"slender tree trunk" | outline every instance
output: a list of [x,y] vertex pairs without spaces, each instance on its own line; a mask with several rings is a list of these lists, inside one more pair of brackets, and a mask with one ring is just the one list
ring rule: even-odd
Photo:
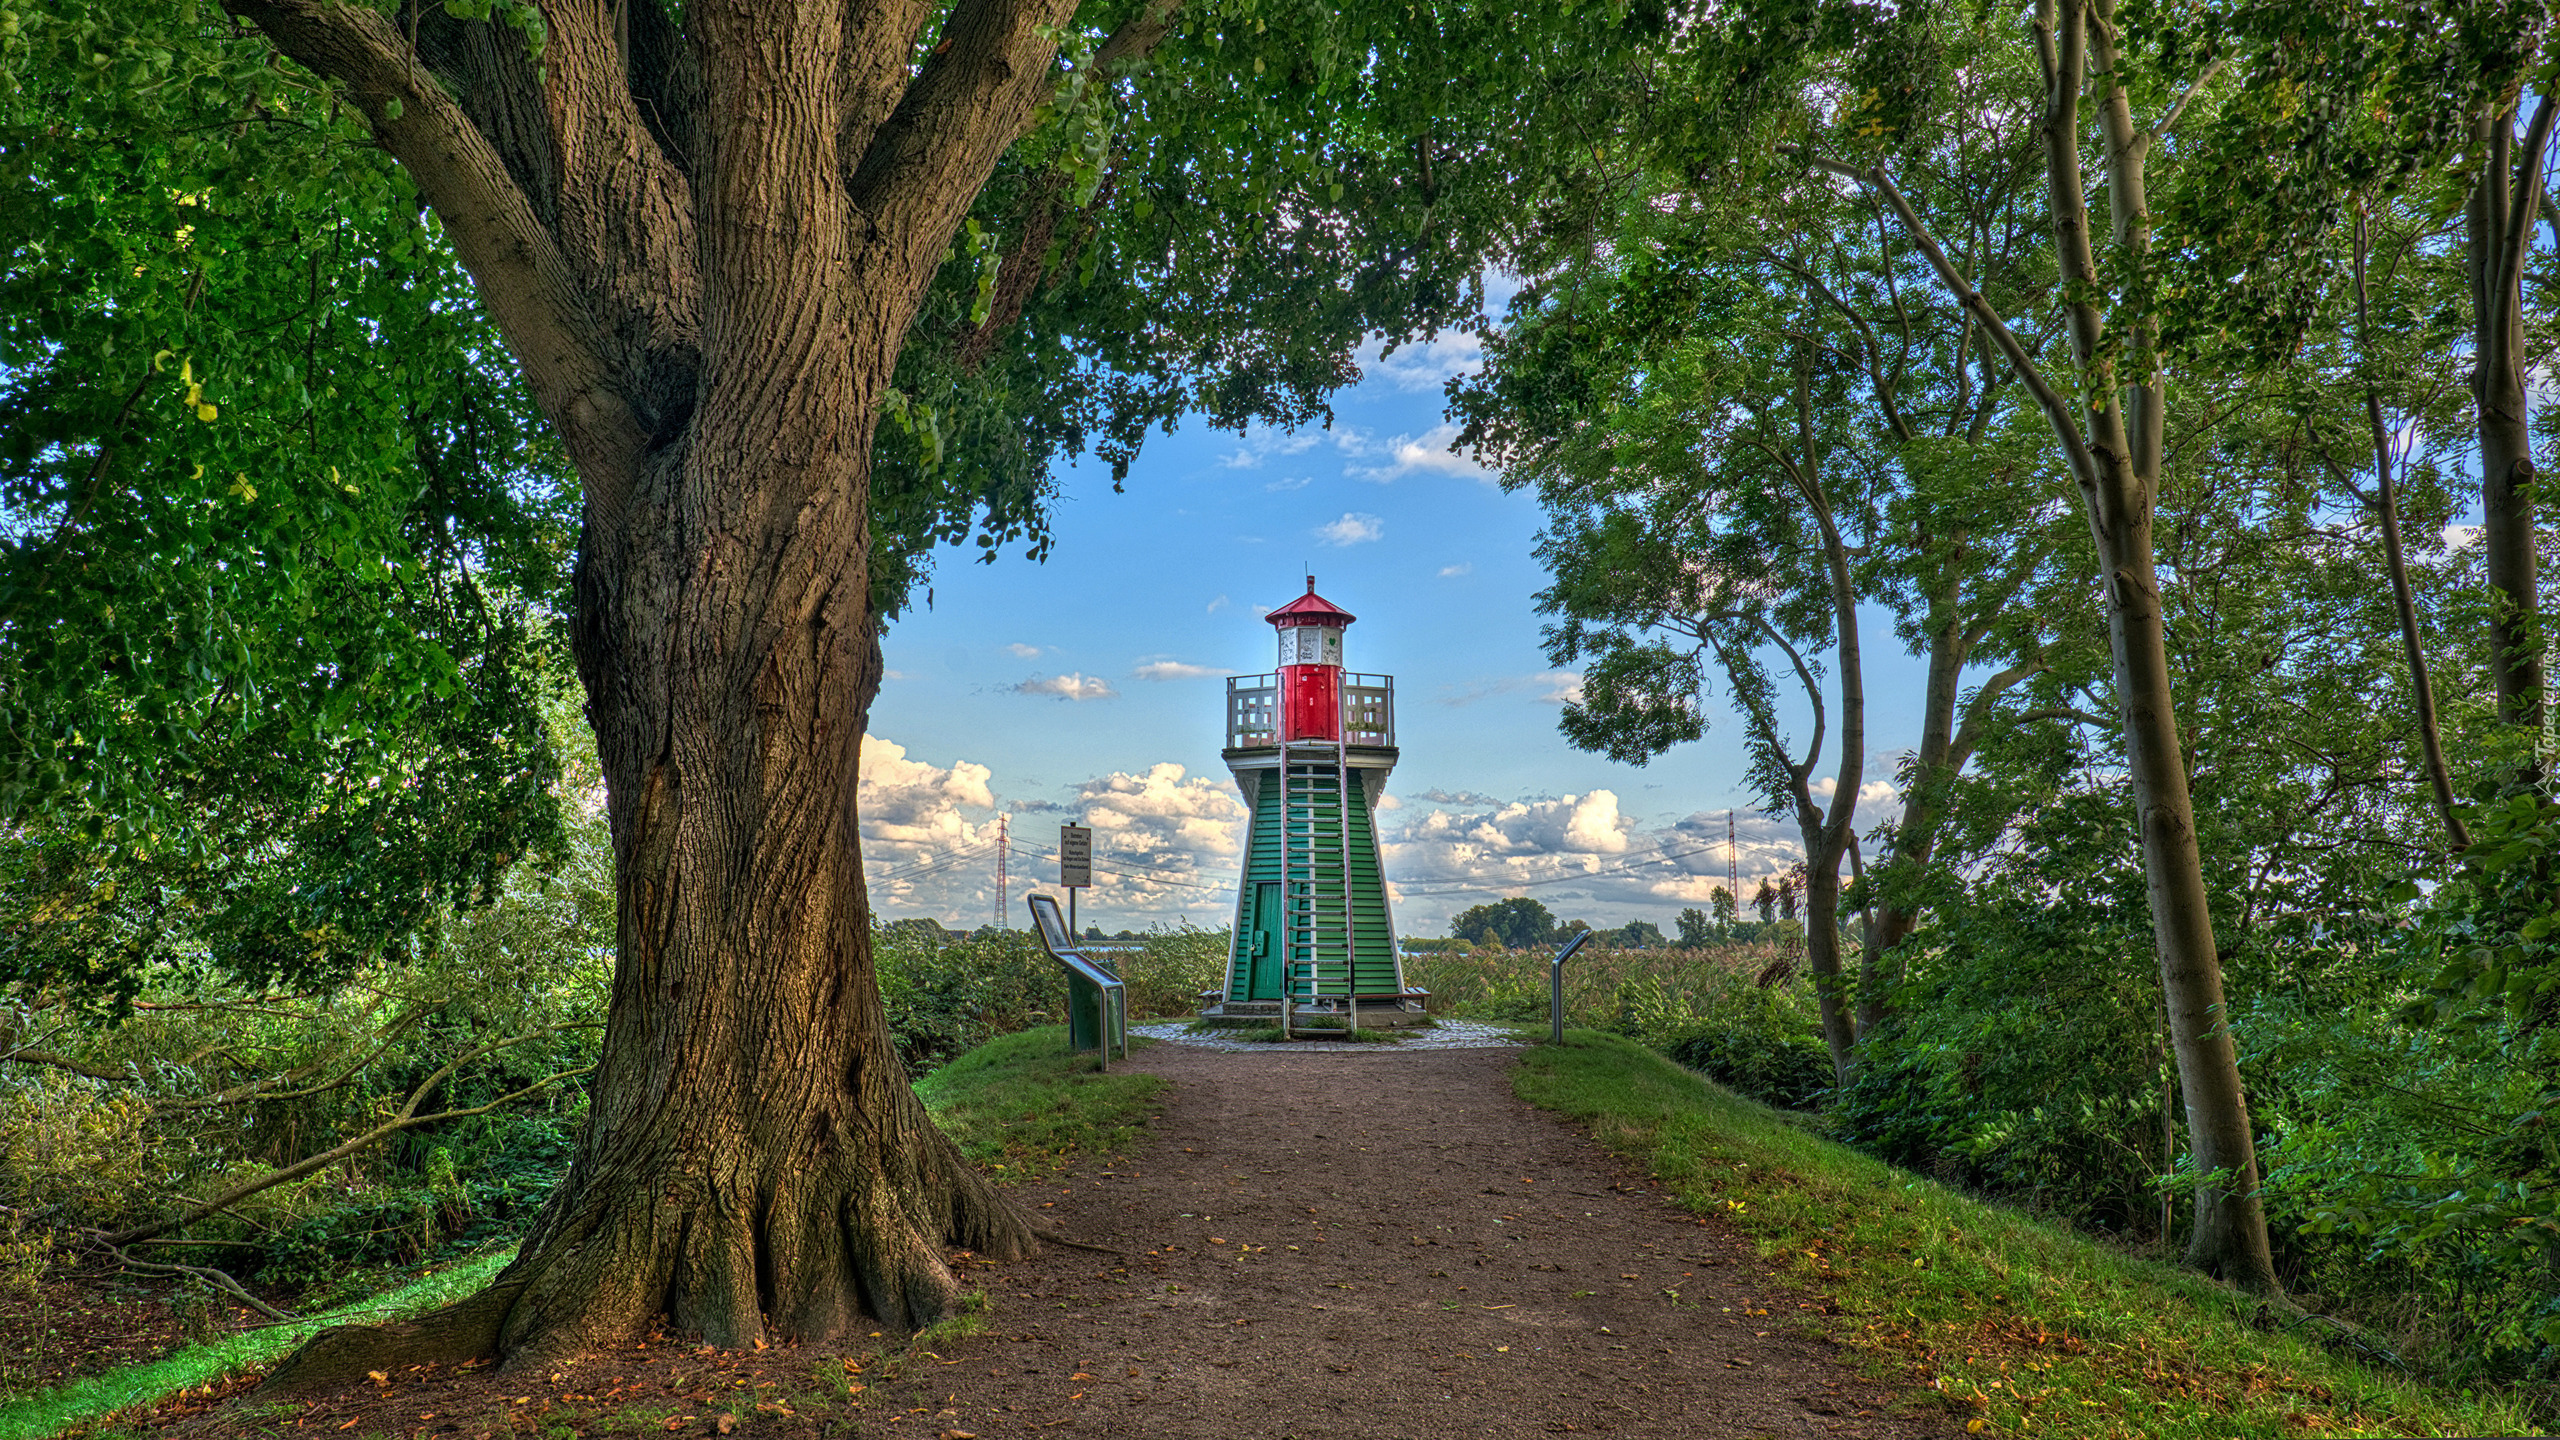
[[[2460,814],[2441,740],[2430,673],[2407,572],[2396,491],[2393,448],[2378,389],[2368,381],[2364,391],[2376,476],[2374,504],[2382,529],[2387,567],[2411,682],[2422,760],[2442,823],[2455,853],[2469,849],[2470,838]],[[2354,232],[2353,269],[2359,336],[2371,336],[2367,266],[2369,250],[2369,214],[2360,207]]]
[[1800,832],[1814,861],[1807,866],[1804,910],[1808,967],[1814,979],[1820,1022],[1834,1068],[1835,1084],[1845,1085],[1855,1072],[1857,1037],[1855,1008],[1847,992],[1838,924],[1842,888],[1838,873],[1839,853],[1821,857],[1816,848],[1824,842],[1820,812],[1807,804],[1800,813]]
[[[1833,791],[1826,812],[1813,807],[1807,785],[1812,755],[1795,773],[1799,821],[1807,858],[1806,905],[1807,960],[1814,977],[1825,1039],[1833,1060],[1836,1083],[1845,1086],[1856,1068],[1856,1003],[1848,993],[1839,926],[1840,867],[1851,838],[1863,775],[1865,718],[1861,634],[1847,544],[1840,530],[1824,480],[1823,460],[1812,421],[1808,360],[1799,365],[1796,380],[1799,464],[1796,476],[1820,534],[1834,612],[1834,662],[1839,676],[1840,730]],[[1815,687],[1801,665],[1798,672],[1810,692]]]
[[1920,738],[1912,766],[1913,781],[1894,829],[1893,847],[1878,868],[1883,896],[1875,908],[1875,918],[1863,937],[1858,998],[1858,1029],[1862,1036],[1883,1022],[1886,1014],[1886,956],[1915,930],[1921,912],[1905,891],[1927,871],[1941,814],[1937,793],[1951,773],[1948,760],[1961,675],[1969,652],[1961,620],[1950,604],[1941,607],[1945,621],[1929,636]]
[[1930,635],[1921,740],[1913,756],[1913,783],[1904,797],[1904,810],[1894,826],[1892,852],[1879,868],[1884,895],[1862,945],[1858,1027],[1862,1036],[1885,1020],[1885,996],[1893,982],[1886,972],[1889,955],[1915,931],[1922,911],[1908,893],[1927,872],[1945,813],[1945,789],[1968,763],[1995,701],[2015,685],[2043,668],[2040,658],[2022,662],[1988,677],[1967,707],[1961,729],[1955,723],[1961,675],[1975,648],[1950,595],[1941,603],[1948,621]]
[[933,8],[688,0],[681,32],[655,4],[546,3],[547,48],[537,68],[514,32],[419,7],[406,33],[373,9],[325,0],[226,0],[294,59],[341,82],[435,208],[578,470],[586,499],[573,642],[608,785],[616,863],[618,960],[590,1114],[569,1169],[518,1255],[488,1291],[415,1323],[324,1332],[277,1373],[276,1384],[325,1386],[397,1362],[501,1354],[518,1363],[667,1323],[718,1344],[836,1340],[865,1328],[911,1329],[944,1316],[958,1292],[942,1248],[1024,1254],[1033,1232],[929,1123],[891,1046],[874,974],[854,801],[859,749],[882,670],[871,577],[870,461],[873,426],[909,325],[967,207],[1046,91],[1068,0],[962,0],[928,53],[916,48]]
[[2136,272],[2148,262],[2150,234],[2145,182],[2151,134],[2136,125],[2117,74],[2114,0],[2037,0],[2032,30],[2047,93],[2041,128],[2050,216],[2081,400],[2054,386],[2005,321],[1959,272],[1882,169],[1814,162],[1874,187],[1887,201],[1944,285],[1986,329],[2041,407],[2069,463],[2096,544],[2155,942],[2199,1178],[2190,1264],[2256,1293],[2277,1293],[2252,1134],[2228,1018],[2169,678],[2161,599],[2153,562],[2152,526],[2161,477],[2165,391],[2156,320],[2137,314],[2118,351],[2109,346],[2081,160],[2080,107],[2084,82],[2095,90],[2111,214],[2112,252]]
[[[2161,596],[2154,567],[2152,528],[2160,481],[2166,400],[2154,322],[2139,315],[2129,330],[2124,360],[2136,377],[2117,388],[2113,362],[2101,360],[2100,311],[2086,303],[2072,307],[2075,352],[2090,382],[2081,480],[2106,595],[2110,643],[2162,983],[2199,1178],[2188,1263],[2259,1294],[2277,1292],[2251,1126],[2225,999],[2171,687]],[[2145,180],[2150,136],[2136,125],[2118,72],[2112,0],[2064,4],[2046,139],[2059,257],[2066,284],[2098,279],[2078,161],[2077,101],[2085,66],[2098,106],[2115,248],[2137,266],[2148,256],[2150,233]]]
[[[2554,113],[2548,95],[2537,107],[2519,156],[2513,137],[2517,111],[2512,102],[2497,106],[2475,129],[2474,142],[2485,153],[2466,211],[2466,258],[2474,301],[2473,388],[2481,459],[2484,555],[2491,594],[2491,667],[2502,721],[2528,730],[2538,753],[2545,701],[2538,614],[2534,490],[2522,316],[2521,277],[2523,258],[2542,199],[2542,168]],[[2540,775],[2538,759],[2528,758],[2523,768],[2528,777]]]

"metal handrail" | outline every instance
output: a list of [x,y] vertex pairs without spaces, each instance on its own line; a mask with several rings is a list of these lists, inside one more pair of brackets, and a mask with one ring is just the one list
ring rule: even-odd
[[1550,961],[1551,1042],[1559,1045],[1563,1043],[1564,1002],[1562,977],[1565,963],[1590,939],[1593,932],[1586,930],[1575,934]]
[[1100,1023],[1098,1069],[1106,1069],[1115,1045],[1122,1059],[1127,1057],[1127,993],[1122,980],[1086,957],[1067,928],[1057,900],[1049,895],[1033,894],[1026,899],[1045,951],[1069,974],[1069,1045],[1073,1048],[1075,986],[1080,982],[1097,987],[1100,1001]]

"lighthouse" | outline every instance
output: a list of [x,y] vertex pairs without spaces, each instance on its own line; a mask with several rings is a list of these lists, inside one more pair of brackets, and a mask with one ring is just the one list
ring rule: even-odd
[[1279,662],[1273,673],[1232,677],[1227,688],[1225,759],[1251,812],[1224,990],[1204,997],[1204,1014],[1225,1018],[1272,1019],[1295,1031],[1312,1015],[1331,1017],[1328,1023],[1376,1026],[1420,1022],[1428,997],[1403,983],[1373,815],[1396,758],[1392,676],[1354,673],[1345,669],[1345,632],[1356,617],[1318,595],[1311,575],[1305,593],[1266,615],[1276,632]]

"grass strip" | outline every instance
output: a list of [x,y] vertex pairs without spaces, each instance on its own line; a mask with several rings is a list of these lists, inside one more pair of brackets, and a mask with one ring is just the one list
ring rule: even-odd
[[407,1317],[449,1303],[484,1286],[513,1254],[513,1246],[423,1276],[397,1288],[305,1320],[248,1331],[185,1348],[160,1359],[128,1365],[0,1406],[0,1440],[39,1440],[130,1407],[153,1404],[182,1390],[217,1382],[245,1370],[272,1362],[325,1326],[354,1322],[372,1323]]
[[[1097,1071],[1093,1054],[1069,1054],[1064,1026],[1044,1026],[995,1039],[947,1063],[917,1083],[914,1089],[939,1126],[958,1144],[964,1156],[1003,1182],[1039,1178],[1085,1159],[1119,1155],[1133,1149],[1168,1082],[1159,1077],[1118,1069]],[[1131,1037],[1132,1051],[1153,1043],[1143,1037]]]
[[1561,1047],[1542,1044],[1525,1051],[1513,1083],[1521,1099],[1587,1123],[1603,1146],[1646,1165],[1671,1199],[1699,1215],[1716,1214],[1749,1237],[1780,1275],[1815,1292],[1798,1314],[1877,1371],[1946,1406],[1971,1433],[2139,1440],[2234,1440],[2238,1437],[2370,1436],[2510,1436],[2542,1433],[2504,1396],[2439,1391],[2318,1346],[2272,1319],[2266,1306],[2187,1271],[2123,1254],[2006,1208],[1970,1198],[1823,1138],[1622,1038],[1574,1029]]

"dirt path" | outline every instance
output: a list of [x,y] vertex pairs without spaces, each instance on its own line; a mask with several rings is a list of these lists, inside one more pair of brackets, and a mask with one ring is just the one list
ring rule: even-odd
[[1886,1391],[1857,1377],[1829,1345],[1798,1334],[1802,1297],[1774,1286],[1746,1243],[1671,1207],[1569,1124],[1515,1100],[1507,1083],[1511,1049],[1233,1054],[1162,1043],[1129,1062],[1175,1082],[1148,1148],[1121,1169],[1062,1178],[1029,1199],[1067,1235],[1128,1251],[1129,1259],[1053,1247],[1031,1261],[976,1272],[997,1304],[986,1334],[945,1347],[937,1364],[891,1390],[909,1407],[887,1432],[911,1438],[1047,1433],[1160,1437],[1533,1437],[1578,1432],[1677,1437],[1951,1435],[1942,1419],[1885,1413]]

